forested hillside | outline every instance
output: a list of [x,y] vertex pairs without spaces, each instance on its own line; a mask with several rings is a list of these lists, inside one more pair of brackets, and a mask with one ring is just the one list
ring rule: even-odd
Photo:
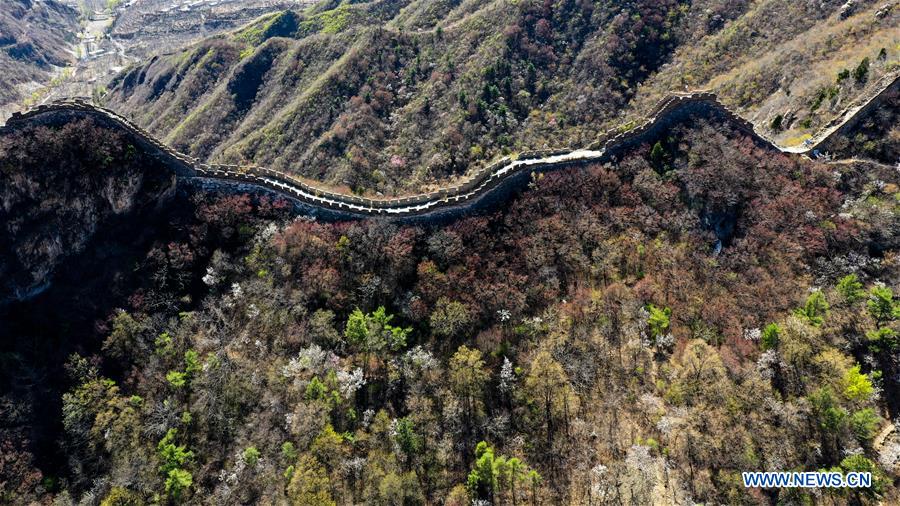
[[360,192],[404,193],[443,181],[502,154],[533,148],[587,145],[603,131],[648,111],[665,93],[709,87],[785,144],[796,144],[836,115],[849,100],[867,92],[879,76],[897,69],[900,8],[858,1],[850,11],[838,0],[811,2],[768,0],[763,2],[650,0],[628,2],[572,0],[507,2],[378,0],[370,2],[323,2],[308,10],[270,15],[243,29],[152,60],[123,74],[111,89],[105,104],[132,117],[182,150],[204,159],[261,164]]
[[[691,121],[623,154],[614,164],[574,167],[537,177],[519,194],[492,210],[448,223],[393,224],[378,220],[327,224],[289,215],[287,203],[258,195],[209,192],[187,180],[174,182],[128,138],[95,123],[61,126],[23,126],[0,137],[0,200],[10,243],[2,253],[27,251],[30,244],[56,244],[63,229],[79,238],[76,258],[50,257],[43,292],[0,305],[2,374],[0,378],[0,500],[13,503],[192,504],[497,504],[660,504],[895,503],[900,441],[887,422],[900,412],[898,382],[898,177],[895,168],[870,162],[824,164],[765,150],[725,124]],[[747,490],[740,483],[741,470],[871,470],[876,482],[862,490]],[[18,225],[44,213],[65,226],[38,229]],[[91,138],[95,156],[65,146],[82,146]],[[67,186],[68,177],[97,188]]]

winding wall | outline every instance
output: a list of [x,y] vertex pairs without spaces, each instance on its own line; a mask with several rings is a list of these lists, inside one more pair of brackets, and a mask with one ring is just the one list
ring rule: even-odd
[[375,199],[332,192],[303,182],[289,174],[262,167],[204,163],[174,150],[134,123],[110,110],[78,100],[62,101],[40,106],[24,113],[16,113],[1,130],[11,129],[26,122],[45,122],[86,115],[98,117],[130,132],[144,149],[168,163],[179,176],[185,178],[204,178],[260,186],[312,207],[358,216],[416,216],[465,205],[480,198],[505,181],[525,171],[545,171],[576,164],[608,160],[634,146],[642,144],[673,124],[690,116],[716,117],[730,122],[760,144],[787,153],[805,154],[814,151],[854,123],[858,118],[879,105],[881,101],[900,85],[900,73],[896,72],[883,77],[871,96],[860,97],[810,140],[798,147],[783,148],[756,132],[752,123],[736,114],[720,102],[714,94],[707,92],[673,94],[665,98],[654,108],[646,121],[630,129],[607,131],[586,149],[560,149],[522,152],[515,159],[506,157],[476,171],[461,183],[429,193],[389,199]]

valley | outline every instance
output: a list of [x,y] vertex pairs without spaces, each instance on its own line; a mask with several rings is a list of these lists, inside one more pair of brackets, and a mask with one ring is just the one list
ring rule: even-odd
[[62,8],[68,7],[71,25],[57,30],[56,36],[65,38],[66,44],[59,44],[67,55],[66,60],[60,60],[50,72],[32,84],[21,99],[0,103],[0,123],[13,112],[54,100],[77,97],[98,101],[107,93],[107,85],[120,71],[156,54],[174,50],[182,46],[223,31],[234,29],[272,10],[303,7],[310,2],[303,0],[183,0],[131,0],[127,1],[49,0],[47,5],[58,5]]
[[0,123],[15,110],[20,110],[24,105],[37,103],[42,97],[47,84],[62,81],[76,61],[74,49],[76,42],[75,32],[78,26],[77,11],[55,2],[42,2],[34,3],[30,0],[9,0],[0,11]]

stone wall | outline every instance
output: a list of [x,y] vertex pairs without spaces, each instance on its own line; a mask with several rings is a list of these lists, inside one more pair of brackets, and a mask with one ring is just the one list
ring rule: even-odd
[[[507,179],[524,172],[545,171],[573,165],[610,160],[630,149],[656,138],[667,128],[690,117],[708,117],[720,119],[735,126],[761,145],[787,152],[755,131],[753,124],[720,103],[714,94],[707,91],[666,96],[653,110],[647,120],[631,128],[607,131],[586,150],[573,150],[569,148],[527,151],[515,157],[506,157],[479,169],[457,184],[428,193],[395,198],[377,199],[332,192],[306,183],[286,173],[262,167],[204,163],[174,150],[134,123],[112,111],[78,100],[68,100],[40,106],[27,112],[14,115],[2,129],[9,129],[26,122],[60,122],[76,116],[91,116],[129,132],[142,147],[171,166],[179,177],[188,178],[200,177],[260,186],[310,206],[356,215],[412,216],[431,213],[442,208],[459,206],[469,201],[477,200]],[[802,153],[821,148],[832,138],[853,127],[857,119],[880,105],[899,84],[898,74],[886,77],[872,96],[859,98],[805,147],[788,151]]]

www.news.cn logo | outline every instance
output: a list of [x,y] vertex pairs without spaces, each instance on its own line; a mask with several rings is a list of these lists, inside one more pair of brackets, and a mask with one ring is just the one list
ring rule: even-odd
[[846,474],[838,472],[742,472],[743,485],[748,488],[866,488],[872,486],[872,476],[870,472],[850,472]]

